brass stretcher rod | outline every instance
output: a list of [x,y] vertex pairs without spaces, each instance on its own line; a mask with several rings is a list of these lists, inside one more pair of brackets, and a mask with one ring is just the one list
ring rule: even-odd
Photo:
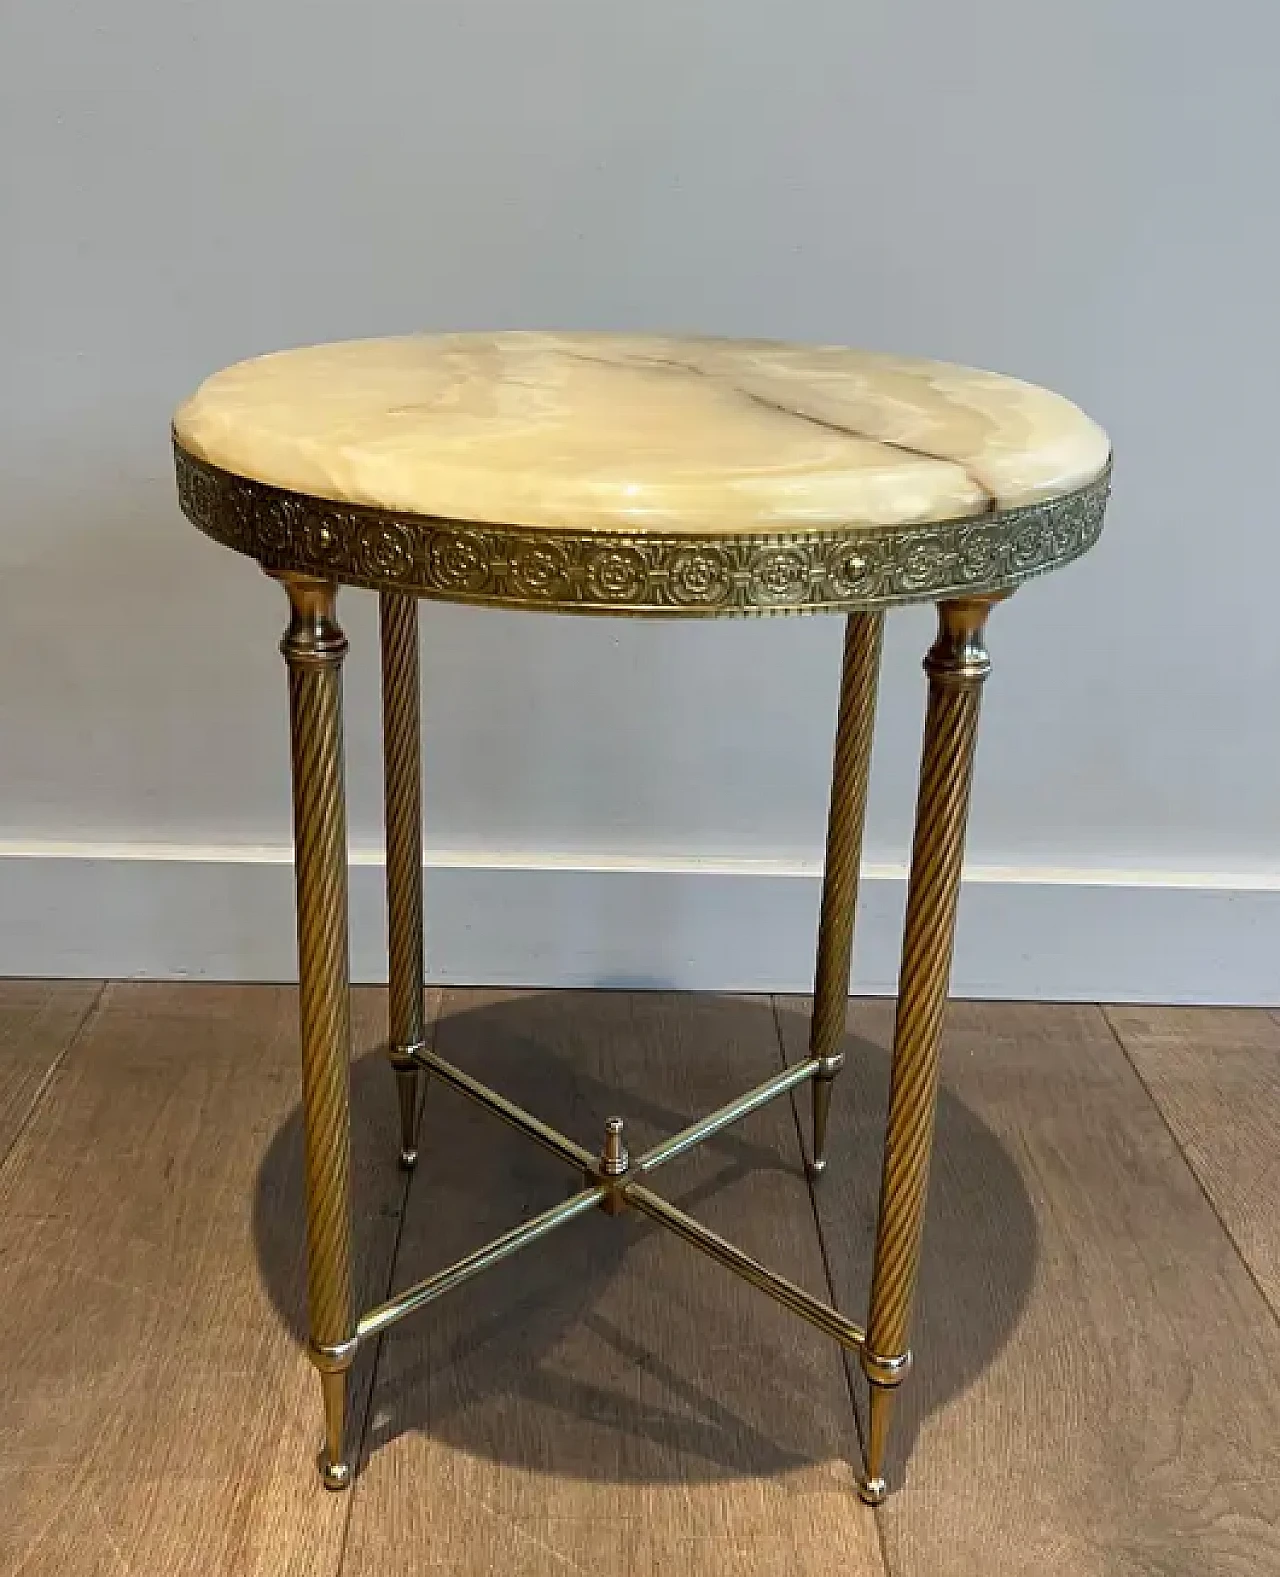
[[632,1206],[669,1229],[682,1239],[746,1280],[850,1350],[860,1349],[865,1343],[865,1331],[837,1311],[762,1264],[652,1191],[637,1183],[624,1184],[619,1191]]
[[580,1191],[561,1203],[520,1225],[459,1261],[372,1309],[357,1321],[356,1339],[364,1341],[494,1265],[511,1256],[559,1227],[597,1207],[610,1190],[604,1185],[594,1185]]
[[522,1108],[447,1061],[428,1047],[422,1046],[414,1049],[412,1053],[414,1060],[447,1083],[576,1168],[591,1172],[595,1170],[597,1159],[595,1154],[578,1145]]
[[[819,1059],[811,1058],[786,1069],[774,1077],[667,1138],[632,1160],[631,1173],[652,1171],[798,1085],[814,1077],[819,1067]],[[413,1051],[413,1059],[452,1086],[575,1167],[591,1173],[596,1172],[598,1157],[429,1049],[421,1046]]]
[[[647,1174],[763,1105],[816,1075],[820,1059],[812,1058],[788,1069],[637,1156],[624,1176],[593,1184],[459,1261],[370,1310],[357,1321],[356,1340],[366,1340],[601,1203],[613,1192],[849,1349],[863,1346],[866,1333],[838,1312],[771,1270],[639,1183],[628,1179]],[[450,1084],[588,1175],[598,1176],[598,1158],[427,1048],[418,1048],[413,1058]]]
[[652,1171],[798,1085],[812,1078],[818,1070],[820,1059],[812,1058],[792,1066],[731,1102],[674,1134],[632,1160],[629,1172],[647,1173]]

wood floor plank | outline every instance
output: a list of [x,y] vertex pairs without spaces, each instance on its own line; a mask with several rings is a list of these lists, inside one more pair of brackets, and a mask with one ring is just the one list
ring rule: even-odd
[[[898,1446],[916,1446],[904,1487],[879,1512],[890,1569],[898,1577],[1234,1577],[1280,1571],[1280,1334],[1261,1297],[1099,1010],[1088,1007],[966,1004],[952,1007],[916,1340],[917,1366],[899,1402]],[[849,1065],[836,1094],[830,1170],[817,1191],[823,1232],[841,1301],[856,1318],[864,1312],[885,1106],[892,1003],[855,1003]],[[803,1054],[808,1015],[792,1002],[781,1016],[790,1055]]]
[[[478,1279],[389,1333],[376,1380],[367,1460],[356,1486],[343,1577],[591,1572],[592,1577],[686,1571],[704,1577],[877,1577],[884,1571],[872,1516],[854,1496],[849,1461],[858,1448],[839,1352],[823,1337],[685,1245],[640,1220],[597,1213]],[[634,1149],[777,1072],[780,1049],[769,1003],[643,993],[540,994],[448,992],[438,1035],[442,1052],[594,1148],[607,1114],[622,1113]],[[443,1087],[431,1087],[396,1275],[403,1286],[561,1198],[578,1182],[561,1164]],[[785,1099],[654,1177],[658,1189],[795,1280],[825,1295],[823,1267],[791,1114]]]
[[0,1165],[24,1126],[48,1078],[92,1010],[103,989],[102,981],[40,981],[0,980]]
[[1110,1022],[1276,1314],[1280,1317],[1280,1024],[1268,1011],[1256,1009],[1129,1007],[1107,1007]]
[[[92,1024],[66,1059],[0,1177],[0,1416],[0,1571],[13,1577],[92,1577],[130,1573],[321,1577],[337,1568],[349,1504],[321,1489],[312,1466],[319,1443],[319,1387],[300,1346],[303,1294],[295,992],[274,987],[186,985],[113,985]],[[366,1301],[385,1287],[404,1189],[395,1164],[394,1096],[379,1057],[356,1065],[356,1083],[363,1096],[355,1143],[360,1290]],[[356,1045],[368,1046],[383,1036],[382,992],[355,996]]]

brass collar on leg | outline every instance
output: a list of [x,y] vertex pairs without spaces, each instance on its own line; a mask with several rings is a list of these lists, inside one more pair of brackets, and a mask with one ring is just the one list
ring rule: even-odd
[[860,1357],[862,1369],[868,1381],[875,1385],[886,1388],[896,1387],[906,1379],[912,1364],[912,1353],[908,1350],[894,1357],[885,1357],[877,1354],[864,1344]]
[[322,1373],[340,1373],[350,1368],[354,1360],[359,1343],[359,1335],[354,1335],[348,1339],[339,1343],[325,1344],[309,1341],[307,1345],[308,1355],[313,1365]]
[[281,582],[289,597],[291,613],[290,622],[280,643],[280,650],[290,665],[296,667],[327,667],[343,660],[349,648],[348,640],[336,620],[337,583],[316,577],[267,570],[267,574]]

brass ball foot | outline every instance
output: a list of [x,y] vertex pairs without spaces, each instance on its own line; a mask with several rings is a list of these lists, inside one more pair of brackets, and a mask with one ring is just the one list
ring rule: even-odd
[[824,1173],[828,1164],[826,1158],[806,1158],[805,1163],[806,1174],[811,1181],[817,1181]]
[[401,1170],[408,1172],[414,1169],[418,1160],[418,1150],[414,1148],[402,1150],[399,1157],[399,1165]]
[[861,1478],[858,1483],[858,1492],[862,1501],[869,1506],[875,1507],[883,1503],[887,1494],[887,1484],[883,1477]]
[[349,1463],[341,1461],[337,1462],[324,1461],[321,1466],[322,1481],[326,1489],[333,1491],[340,1491],[349,1487],[352,1479],[352,1471]]

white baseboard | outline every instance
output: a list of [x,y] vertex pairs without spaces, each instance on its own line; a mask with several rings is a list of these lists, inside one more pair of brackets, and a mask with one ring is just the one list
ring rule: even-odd
[[[574,857],[446,855],[428,861],[428,976],[436,983],[805,992],[811,986],[819,875],[813,867],[767,862],[634,861]],[[1280,1005],[1280,878],[1274,876],[973,867],[965,881],[954,977],[954,994],[980,998]],[[285,981],[295,976],[290,855],[287,849],[28,844],[0,846],[0,975]],[[855,990],[873,995],[893,992],[905,885],[904,870],[880,865],[865,871],[858,929]],[[382,872],[377,855],[356,853],[351,866],[352,966],[357,981],[384,979]]]

